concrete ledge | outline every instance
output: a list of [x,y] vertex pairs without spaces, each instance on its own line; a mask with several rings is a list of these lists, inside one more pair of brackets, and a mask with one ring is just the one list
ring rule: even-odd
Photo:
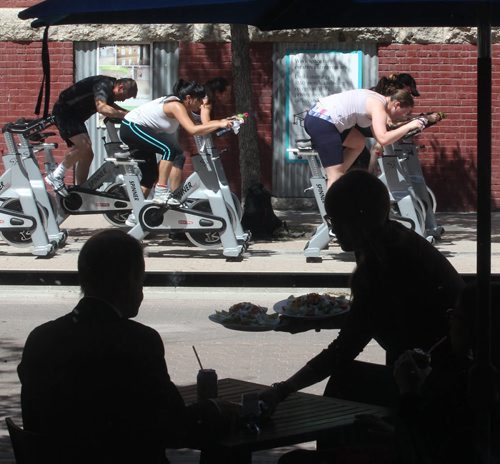
[[[145,286],[150,287],[261,287],[336,288],[344,288],[349,287],[350,274],[308,273],[264,273],[224,272],[146,272]],[[0,285],[29,285],[52,286],[79,286],[77,271],[52,271],[48,270],[38,271],[0,271]]]

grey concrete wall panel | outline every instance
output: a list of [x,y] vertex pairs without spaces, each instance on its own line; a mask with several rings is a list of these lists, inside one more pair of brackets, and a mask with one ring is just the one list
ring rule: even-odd
[[157,98],[171,93],[174,84],[178,78],[179,50],[177,42],[173,42],[159,43],[157,42],[153,44],[153,98]]

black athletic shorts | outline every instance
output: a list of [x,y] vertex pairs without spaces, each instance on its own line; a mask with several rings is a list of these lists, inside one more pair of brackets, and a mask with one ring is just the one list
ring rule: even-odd
[[53,108],[53,112],[52,113],[55,118],[55,122],[61,136],[68,146],[72,146],[73,144],[70,139],[75,136],[81,134],[88,134],[87,127],[86,129],[85,121],[80,119],[77,115],[74,115],[73,111],[57,101]]

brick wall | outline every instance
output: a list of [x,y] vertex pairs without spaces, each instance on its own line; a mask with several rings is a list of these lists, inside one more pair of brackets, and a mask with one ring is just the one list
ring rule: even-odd
[[[395,72],[410,72],[416,79],[422,96],[417,99],[416,112],[434,110],[445,111],[449,117],[420,136],[420,142],[426,147],[421,152],[421,159],[427,181],[437,195],[439,211],[463,211],[475,209],[477,164],[476,155],[477,130],[476,73],[476,47],[471,45],[442,45],[379,45],[379,74],[385,75]],[[0,126],[19,117],[32,117],[42,77],[41,58],[41,42],[0,42],[0,58],[2,65],[0,76]],[[266,187],[270,188],[272,167],[272,45],[268,43],[256,43],[251,46],[252,73],[251,77],[255,99],[255,116],[257,121],[263,178]],[[230,45],[217,43],[180,43],[180,77],[202,82],[217,76],[231,77],[231,64]],[[73,83],[73,47],[71,42],[49,42],[52,77],[51,106],[60,91]],[[492,178],[493,206],[500,209],[500,149],[498,145],[500,136],[495,129],[500,118],[500,58],[493,59],[493,174]],[[240,193],[237,136],[230,135],[219,141],[230,148],[223,159],[233,191]],[[216,117],[223,117],[235,112],[234,104],[217,108]],[[194,153],[196,148],[184,139],[188,152]],[[494,45],[492,56],[499,56],[500,45]],[[186,174],[190,173],[191,165],[188,158]],[[4,149],[3,140],[0,140],[0,150]],[[61,148],[56,154],[59,158],[63,152]]]
[[[254,96],[254,116],[257,122],[257,128],[261,161],[262,179],[267,188],[271,189],[272,169],[272,43],[256,43],[250,47],[250,57],[252,65],[251,79]],[[184,79],[195,80],[202,83],[212,78],[221,76],[227,78],[231,83],[231,51],[230,44],[210,43],[180,43],[180,51],[179,76]],[[229,149],[223,156],[223,162],[231,188],[239,196],[241,184],[239,165],[239,155],[237,136],[231,134],[216,141],[219,147],[225,147]],[[232,115],[236,112],[246,111],[249,109],[236,109],[233,102],[229,105],[217,107],[215,117],[220,118]],[[196,151],[193,143],[183,138],[184,146],[189,147],[190,154]],[[191,165],[187,159],[185,175],[191,172]]]
[[38,3],[40,3],[40,0],[2,0],[1,8],[25,8],[29,7]]
[[[459,211],[474,210],[476,206],[477,144],[477,56],[476,47],[471,45],[388,45],[379,47],[379,75],[387,75],[393,72],[409,72],[416,78],[421,96],[416,99],[415,112],[428,111],[446,111],[448,118],[422,134],[418,140],[426,147],[421,152],[421,160],[427,182],[436,194],[440,211],[452,210]],[[492,194],[494,207],[500,207],[500,148],[498,147],[499,135],[493,130],[492,153],[493,179]],[[499,60],[495,59],[493,65],[493,129],[500,120],[500,81]],[[498,55],[499,48],[494,46],[492,56]]]
[[[0,101],[0,128],[6,123],[22,117],[27,118],[33,118],[37,117],[34,112],[42,79],[41,48],[41,42],[0,42],[0,56],[2,71],[0,75],[0,90],[2,97]],[[50,111],[59,93],[65,88],[73,83],[73,44],[69,42],[50,42],[49,47],[51,64],[51,86]],[[59,161],[63,153],[65,145],[59,137],[52,137],[50,141],[58,142],[61,147],[54,153]],[[6,150],[3,138],[0,139],[0,151]]]

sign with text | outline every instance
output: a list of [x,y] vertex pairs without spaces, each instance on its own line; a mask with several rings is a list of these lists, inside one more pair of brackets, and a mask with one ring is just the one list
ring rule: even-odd
[[343,91],[362,87],[362,51],[356,51],[349,52],[312,50],[308,51],[302,51],[290,52],[286,54],[285,110],[286,114],[285,155],[287,162],[294,162],[301,161],[287,149],[296,147],[296,139],[309,138],[303,127],[303,117],[319,98]]

